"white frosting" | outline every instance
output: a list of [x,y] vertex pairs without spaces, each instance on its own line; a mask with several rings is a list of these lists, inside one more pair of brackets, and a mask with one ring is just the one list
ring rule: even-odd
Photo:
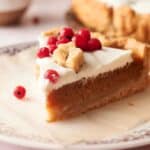
[[150,12],[150,0],[97,0],[105,3],[109,6],[116,7],[118,7],[123,5],[127,5],[134,9],[136,12],[144,14],[149,14]]
[[31,0],[0,0],[0,11],[9,11],[18,10],[24,8],[28,5]]
[[[102,50],[96,51],[92,53],[90,53],[84,52],[84,56],[85,62],[83,66],[78,73],[75,73],[73,69],[63,67],[55,63],[51,57],[49,57],[41,59],[37,59],[37,63],[40,67],[40,71],[39,84],[42,89],[43,90],[48,92],[49,90],[53,89],[57,89],[65,85],[79,80],[83,78],[94,77],[95,77],[99,74],[102,74],[106,72],[112,71],[116,69],[124,67],[127,63],[131,63],[133,60],[131,54],[132,52],[129,50],[124,50],[109,48],[104,47]],[[44,76],[45,72],[49,69],[53,69],[57,71],[59,73],[60,77],[57,83],[54,84],[50,82],[46,79],[44,79]],[[45,40],[41,40],[40,42],[40,46],[44,46],[44,41],[47,41]]]

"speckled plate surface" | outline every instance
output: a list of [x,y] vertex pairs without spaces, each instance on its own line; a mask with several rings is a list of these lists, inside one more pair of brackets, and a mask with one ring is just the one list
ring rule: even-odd
[[[64,144],[57,142],[55,141],[57,140],[51,140],[54,138],[48,138],[48,136],[44,136],[40,134],[36,134],[30,133],[30,131],[25,133],[17,131],[14,127],[15,125],[10,126],[7,121],[3,120],[3,116],[2,119],[0,114],[0,140],[6,142],[14,144],[32,148],[53,149],[71,149],[75,148],[84,149],[103,149],[101,150],[110,149],[114,149],[114,150],[127,148],[136,147],[148,144],[150,144],[150,124],[148,120],[148,119],[143,120],[143,123],[141,123],[137,126],[123,133],[118,136],[113,136],[110,138],[108,137],[104,139],[96,140],[82,140],[82,139],[73,143],[68,144]],[[30,42],[32,43],[17,44],[19,45],[10,46],[2,48],[0,48],[0,55],[6,54],[11,55],[15,55],[19,52],[34,46],[38,43],[35,42]],[[146,92],[136,96],[136,100],[139,96],[142,99],[146,98],[150,100],[150,87]],[[27,115],[23,123],[28,125],[33,121],[29,119]],[[18,114],[21,113],[21,109],[20,111],[16,111]],[[2,110],[4,106],[5,105],[1,105]],[[38,126],[37,125],[37,130],[39,130]],[[23,106],[26,107],[28,106]]]

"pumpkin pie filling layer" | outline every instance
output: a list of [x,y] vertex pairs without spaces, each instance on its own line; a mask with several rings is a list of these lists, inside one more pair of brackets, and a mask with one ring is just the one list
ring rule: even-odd
[[50,120],[55,120],[68,118],[74,116],[76,116],[89,110],[95,108],[97,108],[104,105],[121,99],[124,97],[132,95],[132,94],[142,90],[146,87],[148,80],[144,74],[144,68],[142,63],[138,62],[134,62],[130,64],[128,64],[124,67],[111,72],[103,73],[105,74],[100,74],[96,77],[94,78],[82,79],[78,81],[71,84],[66,85],[56,90],[52,90],[49,94],[46,102]]

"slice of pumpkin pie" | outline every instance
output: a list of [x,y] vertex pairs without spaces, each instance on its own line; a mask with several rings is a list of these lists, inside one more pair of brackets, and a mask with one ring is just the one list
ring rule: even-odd
[[132,95],[137,92],[144,90],[148,85],[148,61],[150,49],[147,45],[137,41],[133,39],[126,39],[121,46],[117,47],[117,42],[115,48],[106,47],[100,42],[99,38],[94,37],[90,31],[86,29],[82,29],[78,31],[74,32],[71,28],[67,27],[65,28],[57,29],[53,29],[42,34],[39,39],[39,43],[40,47],[37,53],[37,57],[36,61],[37,67],[37,77],[40,89],[44,96],[48,117],[48,121],[53,121],[65,119],[72,117],[77,116],[90,110],[101,107],[107,104],[112,102],[117,101],[125,97]]

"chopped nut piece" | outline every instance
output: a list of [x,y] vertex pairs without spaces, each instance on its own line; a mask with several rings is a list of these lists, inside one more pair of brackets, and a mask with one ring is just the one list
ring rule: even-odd
[[68,49],[76,46],[75,45],[73,42],[68,42],[70,43],[60,44],[59,43],[58,48],[64,49]]
[[83,55],[83,51],[79,48],[70,48],[68,57],[66,61],[66,66],[73,69],[77,72],[78,72],[80,68],[83,63],[84,59],[83,61],[84,58]]
[[59,32],[59,28],[54,28],[50,30],[42,33],[43,36],[53,36],[58,34]]
[[66,60],[68,56],[69,50],[69,48],[74,46],[73,42],[70,42],[66,44],[62,44],[58,45],[58,48],[54,51],[53,56],[54,61],[58,64],[62,66],[65,66]]
[[56,63],[62,66],[65,66],[66,61],[68,54],[68,50],[62,47],[58,47],[54,52],[53,54],[53,58]]
[[69,42],[68,44],[60,44],[56,50],[54,52],[52,56],[52,57],[56,63],[62,66],[67,67],[72,69],[76,72],[78,72],[80,68],[84,61],[83,52],[80,48],[77,48],[75,47],[73,42]]

